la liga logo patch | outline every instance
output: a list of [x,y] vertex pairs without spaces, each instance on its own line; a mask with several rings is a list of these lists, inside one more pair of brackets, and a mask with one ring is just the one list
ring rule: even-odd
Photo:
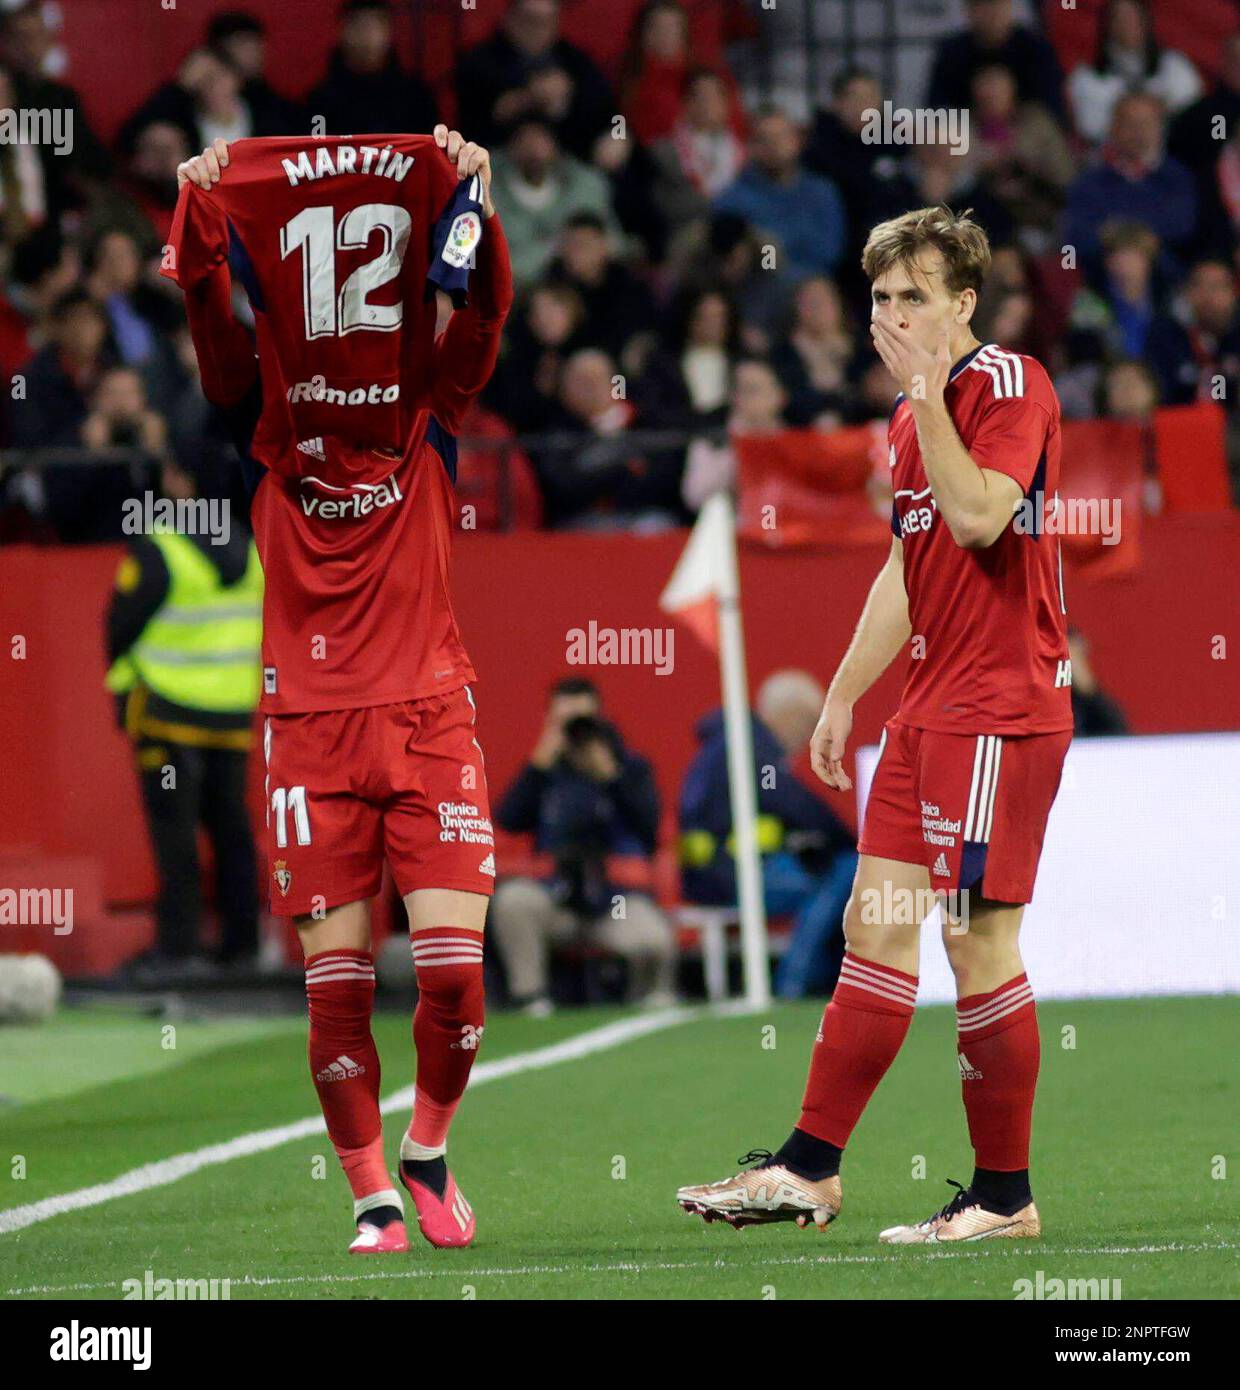
[[467,211],[458,215],[452,224],[442,252],[442,258],[448,263],[458,269],[468,267],[481,237],[481,220],[477,212]]

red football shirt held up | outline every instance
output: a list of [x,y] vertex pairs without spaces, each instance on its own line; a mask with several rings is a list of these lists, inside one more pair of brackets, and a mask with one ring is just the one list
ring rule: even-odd
[[[478,179],[460,181],[430,136],[249,140],[230,146],[230,165],[211,191],[183,192],[173,240],[174,274],[182,286],[206,396],[228,412],[244,456],[261,470],[251,518],[265,573],[262,708],[269,714],[355,709],[450,692],[475,679],[451,610],[449,574],[457,429],[466,408],[490,377],[513,292],[507,247],[498,216],[482,221]],[[255,309],[258,347],[231,313],[231,275],[239,277]],[[464,305],[436,340],[430,284]],[[400,179],[391,170],[396,154],[411,160]],[[319,389],[298,390],[318,377]]]

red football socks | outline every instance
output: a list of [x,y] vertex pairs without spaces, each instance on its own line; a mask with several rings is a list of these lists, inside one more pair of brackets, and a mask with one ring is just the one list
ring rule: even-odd
[[369,953],[356,950],[331,950],[309,956],[305,964],[310,1023],[308,1049],[310,1068],[331,1139],[356,1200],[392,1187],[384,1161],[379,1102],[380,1068],[370,1024],[375,984],[374,967]]
[[957,1005],[958,1050],[964,1102],[977,1168],[1006,1172],[1028,1169],[1032,1111],[1040,1060],[1040,1045],[1034,1000],[1025,973],[992,991],[960,998]]
[[864,1108],[901,1047],[911,1023],[917,992],[917,977],[849,953],[845,954],[837,988],[825,1011],[814,1050],[797,1128],[843,1150]]
[[412,932],[411,942],[419,992],[413,1023],[413,1036],[417,1059],[414,1108],[402,1156],[410,1158],[409,1146],[417,1150],[417,1156],[427,1158],[443,1152],[453,1115],[464,1092],[484,1028],[485,1004],[482,933],[455,927],[435,927]]

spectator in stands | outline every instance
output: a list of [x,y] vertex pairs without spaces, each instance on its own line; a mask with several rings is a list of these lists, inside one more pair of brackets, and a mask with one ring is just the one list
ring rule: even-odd
[[1015,74],[1020,102],[1037,102],[1057,117],[1063,116],[1062,76],[1056,53],[1044,37],[1015,22],[1012,0],[966,0],[966,30],[945,37],[936,49],[925,104],[936,109],[968,107],[971,103],[974,77],[983,65],[1001,63]]
[[598,349],[581,349],[566,361],[561,376],[559,405],[548,424],[555,433],[538,448],[533,457],[550,525],[591,529],[651,531],[674,525],[684,519],[678,500],[683,461],[680,451],[670,447],[652,448],[636,444],[627,437],[637,418],[633,403],[622,395],[623,379],[617,377],[615,361]]
[[975,220],[987,230],[993,244],[1010,244],[1016,236],[1016,227],[1011,215],[980,178],[977,160],[954,154],[950,145],[943,140],[913,145],[904,166],[915,187],[914,205],[932,206],[945,205],[959,212],[970,209]]
[[1150,367],[1142,361],[1125,359],[1110,364],[1104,372],[1097,415],[1103,418],[1146,426],[1152,423],[1153,415],[1159,404],[1159,390],[1157,381]]
[[[39,145],[6,139],[0,143],[0,245],[16,246],[47,223],[50,185],[55,179],[54,155]],[[0,110],[12,110],[17,104],[16,86],[9,72],[0,67]],[[52,164],[46,168],[46,155],[52,155]]]
[[647,286],[614,257],[605,220],[594,212],[578,212],[569,219],[561,235],[559,254],[549,267],[548,279],[576,291],[585,310],[581,336],[586,344],[603,348],[629,371],[626,349],[638,335],[652,336],[658,314]]
[[[340,134],[432,131],[438,119],[435,99],[423,80],[404,71],[393,48],[391,0],[345,0],[340,9],[338,43],[330,59],[327,74],[305,100],[312,133]],[[314,123],[321,119],[322,129]]]
[[721,425],[727,412],[732,366],[738,351],[738,326],[734,307],[725,295],[715,290],[684,292],[671,308],[672,327],[666,346],[650,356],[633,393],[647,421],[669,428],[698,429]]
[[1175,272],[1175,257],[1191,239],[1196,222],[1196,195],[1192,175],[1164,151],[1165,120],[1158,99],[1135,92],[1121,98],[1114,108],[1110,139],[1099,162],[1081,172],[1070,187],[1064,218],[1063,241],[1075,249],[1079,264],[1088,276],[1098,274],[1101,248],[1100,231],[1107,219],[1119,217],[1144,223],[1158,235],[1163,249],[1163,264],[1170,274]]
[[785,113],[767,106],[755,118],[750,145],[750,161],[737,180],[716,199],[716,210],[739,214],[779,248],[773,270],[794,282],[814,273],[831,273],[843,255],[847,234],[844,206],[837,187],[827,178],[806,172],[801,163],[803,137]]
[[1206,191],[1204,206],[1205,222],[1199,240],[1209,254],[1234,255],[1240,246],[1240,125],[1236,125],[1220,156],[1213,172],[1214,182]]
[[[776,991],[783,998],[796,998],[830,989],[835,983],[844,954],[843,918],[857,864],[855,838],[826,804],[797,778],[790,760],[804,751],[821,712],[826,692],[809,673],[793,669],[774,672],[759,689],[752,726],[759,841],[766,911],[771,916],[794,915],[794,932],[777,974]],[[736,906],[737,887],[723,714],[718,710],[698,723],[699,748],[681,787],[679,814],[683,890],[688,901],[713,906]]]
[[695,514],[711,494],[723,489],[734,489],[737,480],[738,462],[731,441],[738,436],[757,436],[774,434],[788,427],[785,415],[789,400],[788,392],[770,362],[760,357],[740,359],[733,374],[731,406],[727,424],[727,437],[722,440],[703,436],[692,440],[687,453],[682,495],[688,509]]
[[256,134],[253,116],[241,93],[241,79],[231,66],[205,46],[193,50],[184,58],[174,78],[157,89],[123,125],[120,136],[121,152],[132,153],[139,133],[154,122],[168,122],[180,127],[191,150],[202,150],[218,137],[230,142]]
[[739,338],[745,351],[761,355],[768,351],[780,327],[790,314],[795,285],[785,277],[772,273],[772,248],[765,247],[744,218],[732,213],[716,213],[711,220],[705,246],[684,264],[675,267],[676,280],[686,292],[718,290],[726,294],[736,307],[741,323]]
[[1184,284],[1182,317],[1163,316],[1153,325],[1144,355],[1158,376],[1163,404],[1186,404],[1196,400],[1215,400],[1234,410],[1240,400],[1240,319],[1234,270],[1225,262],[1211,258],[1195,265]]
[[584,332],[585,309],[579,294],[566,284],[545,283],[537,286],[525,299],[518,314],[509,321],[496,370],[486,393],[486,401],[520,431],[538,431],[547,428],[556,413],[563,363],[586,344]]
[[143,365],[151,361],[160,346],[157,323],[151,311],[150,294],[143,294],[143,254],[135,238],[128,231],[113,228],[103,231],[85,251],[85,289],[107,313],[112,341],[123,363]]
[[[29,435],[31,420],[24,409],[18,419],[24,426],[23,444],[68,448],[79,445],[84,456],[91,451],[117,448],[138,451],[139,459],[133,462],[53,465],[28,473],[22,495],[28,510],[50,524],[58,540],[71,543],[115,541],[121,537],[122,503],[150,484],[154,469],[166,460],[167,421],[149,406],[143,380],[136,370],[123,366],[102,367],[88,403],[75,401],[72,382],[60,395],[62,405],[86,410],[73,437],[65,430]],[[39,402],[46,420],[49,397]]]
[[154,120],[135,131],[124,186],[125,191],[151,227],[160,246],[168,244],[178,193],[175,168],[190,157],[191,151],[184,128],[170,121]]
[[[620,86],[621,107],[632,135],[645,145],[670,137],[682,120],[692,96],[690,87],[697,69],[691,46],[688,13],[677,0],[648,0],[634,19],[621,67]],[[745,118],[734,81],[727,72],[713,73],[723,89],[725,120],[739,141],[744,139]]]
[[836,284],[826,276],[813,276],[798,286],[794,302],[794,320],[787,335],[775,346],[770,359],[789,395],[788,420],[793,425],[817,424],[821,428],[837,427],[847,406],[848,376],[857,347]]
[[489,913],[492,933],[505,967],[512,1002],[536,1017],[552,1011],[548,955],[552,945],[575,941],[621,956],[629,966],[629,997],[654,1007],[674,1002],[675,941],[671,926],[651,895],[651,863],[657,842],[660,807],[650,763],[626,747],[617,729],[602,717],[598,688],[585,678],[566,678],[553,687],[544,726],[529,759],[496,808],[497,825],[509,832],[533,834],[536,851],[550,860],[548,874],[499,881]]
[[90,412],[81,427],[81,442],[92,450],[127,447],[142,450],[156,462],[165,462],[168,434],[167,421],[149,406],[141,374],[129,365],[119,365],[107,369],[102,375],[91,400]]
[[7,259],[7,273],[3,282],[4,300],[7,307],[3,357],[11,365],[9,370],[0,369],[5,378],[28,361],[42,341],[40,336],[54,304],[80,281],[81,265],[76,243],[61,236],[55,229],[45,228],[41,233],[12,248]]
[[590,212],[600,219],[617,244],[620,236],[605,177],[596,169],[561,151],[552,128],[544,120],[526,119],[519,124],[506,148],[493,155],[494,197],[502,199],[505,231],[509,245],[514,280],[519,290],[543,277],[568,222],[579,212]]
[[241,94],[252,115],[255,135],[268,136],[295,134],[305,129],[305,121],[299,106],[278,94],[266,79],[267,39],[265,27],[259,19],[243,11],[227,11],[213,16],[207,31],[207,45],[237,73],[241,81]]
[[554,131],[559,145],[581,160],[591,159],[597,138],[608,129],[616,109],[608,83],[594,62],[580,49],[559,36],[559,0],[511,0],[497,33],[461,56],[456,73],[460,128],[481,144],[494,148],[508,141],[520,123],[530,118],[545,123]]
[[1076,172],[1076,164],[1061,128],[1047,110],[1035,102],[1020,103],[1015,74],[1002,64],[988,63],[978,69],[972,85],[971,140],[970,157],[975,160],[975,172],[990,193],[1008,212],[1023,242],[1035,253],[1047,250],[1058,223],[1067,189]]
[[730,117],[727,87],[719,74],[703,68],[691,71],[685,79],[683,110],[666,135],[651,146],[651,157],[657,169],[657,180],[651,194],[658,200],[671,228],[685,236],[687,228],[700,239],[714,200],[735,182],[745,162],[745,148]]
[[[1235,140],[1240,128],[1240,29],[1225,41],[1221,74],[1217,86],[1182,112],[1171,122],[1167,151],[1194,174],[1197,184],[1201,224],[1198,245],[1209,252],[1230,254],[1240,234],[1240,198],[1235,195],[1240,183],[1240,153]],[[1225,176],[1219,161],[1227,158],[1230,169]]]
[[1083,286],[1073,300],[1069,322],[1073,333],[1094,335],[1097,357],[1143,357],[1149,332],[1160,310],[1155,273],[1159,250],[1158,238],[1145,223],[1115,217],[1103,224],[1100,235],[1103,251],[1103,274],[1098,287]]
[[1121,707],[1101,687],[1093,670],[1090,658],[1090,644],[1082,632],[1074,626],[1069,626],[1068,639],[1072,673],[1071,696],[1075,738],[1128,734],[1129,727]]
[[227,499],[231,516],[248,521],[251,497],[242,471],[238,464],[235,443],[224,414],[206,401],[201,389],[199,364],[187,324],[182,324],[173,332],[172,341],[179,377],[166,411],[170,452],[178,468],[195,482],[197,495],[207,499]]
[[1109,0],[1099,16],[1099,42],[1092,63],[1077,66],[1068,77],[1067,88],[1076,130],[1085,140],[1098,145],[1111,131],[1115,106],[1122,96],[1135,91],[1156,97],[1171,116],[1185,109],[1201,95],[1202,81],[1191,61],[1177,50],[1160,48],[1155,35],[1153,19],[1146,0]]
[[808,169],[833,181],[844,201],[848,226],[847,248],[840,266],[840,278],[850,303],[869,305],[869,287],[860,267],[861,251],[871,226],[915,206],[915,191],[895,151],[886,145],[861,138],[870,112],[881,109],[883,93],[876,76],[861,67],[845,66],[833,80],[831,105],[817,111],[805,150],[804,163]]
[[15,442],[23,446],[71,446],[79,443],[81,430],[89,412],[89,402],[105,369],[117,359],[109,338],[109,324],[104,310],[85,290],[79,287],[67,291],[51,308],[47,327],[48,345],[35,355],[26,373],[26,397],[13,412]]
[[[111,171],[111,161],[85,114],[76,91],[53,77],[55,45],[47,26],[42,0],[17,0],[0,19],[0,59],[13,78],[15,107],[64,112],[73,134],[72,147],[56,152],[50,162],[56,166],[57,189],[64,193],[66,202],[75,207],[88,202]],[[62,210],[53,204],[53,215]]]
[[1033,345],[1034,305],[1031,297],[1026,290],[1003,289],[990,296],[978,316],[976,332],[981,342],[992,342],[1010,351],[1031,354]]

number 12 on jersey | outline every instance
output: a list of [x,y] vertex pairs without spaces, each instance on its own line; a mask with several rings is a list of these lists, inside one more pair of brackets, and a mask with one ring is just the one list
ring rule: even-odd
[[[374,203],[355,206],[336,224],[334,208],[323,206],[303,208],[280,229],[281,259],[303,247],[303,306],[306,337],[342,336],[357,330],[398,331],[403,319],[403,304],[375,305],[368,302],[368,295],[394,279],[400,272],[409,242],[412,220],[408,211],[399,205]],[[382,246],[372,259],[354,269],[337,292],[336,250],[365,249],[375,229],[382,233]]]

